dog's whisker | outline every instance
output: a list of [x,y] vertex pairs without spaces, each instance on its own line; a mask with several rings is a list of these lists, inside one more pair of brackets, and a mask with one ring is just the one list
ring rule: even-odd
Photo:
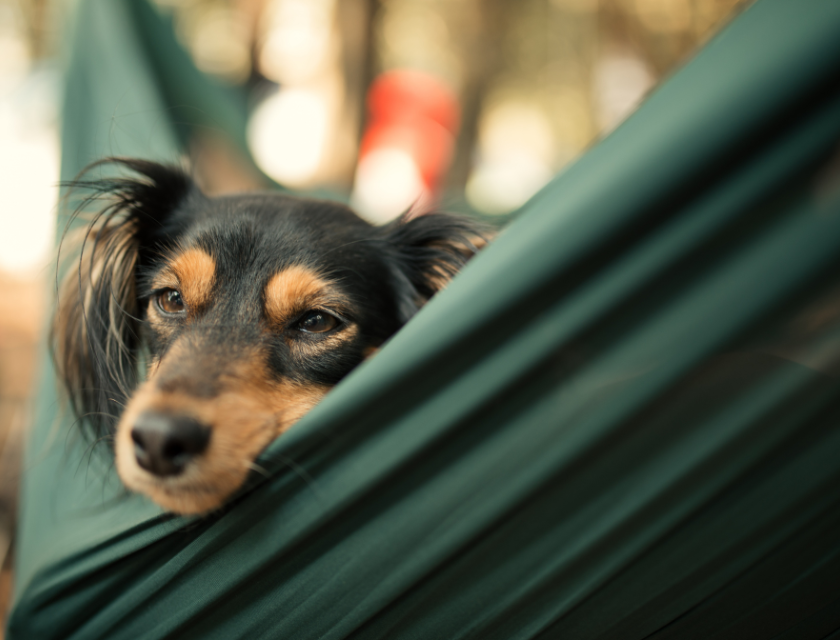
[[269,472],[261,466],[255,462],[251,461],[247,461],[247,465],[249,469],[261,475],[266,478],[270,478],[271,477]]
[[275,455],[271,457],[286,466],[296,475],[303,480],[308,487],[319,499],[323,499],[324,495],[315,479],[302,467],[290,458],[280,455]]

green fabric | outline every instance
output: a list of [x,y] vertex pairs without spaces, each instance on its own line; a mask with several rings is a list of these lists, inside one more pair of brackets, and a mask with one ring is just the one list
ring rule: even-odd
[[134,156],[177,164],[186,153],[185,148],[193,130],[222,136],[250,162],[246,141],[246,118],[244,97],[213,82],[199,72],[175,39],[171,27],[144,1],[67,0],[67,63],[62,125],[62,180],[73,180],[90,163],[108,156]]
[[[27,453],[11,638],[329,638],[814,639],[840,637],[840,386],[840,328],[834,318],[840,279],[840,179],[835,155],[840,134],[840,4],[833,0],[759,0],[650,97],[638,112],[536,196],[510,226],[376,356],[335,389],[314,411],[269,447],[259,464],[266,469],[228,510],[204,519],[167,517],[139,496],[123,497],[110,465],[56,421],[56,394],[47,375]],[[90,142],[116,107],[166,118],[167,99],[139,32],[164,38],[164,27],[127,18],[140,0],[80,0],[64,132],[65,176],[90,159]],[[156,124],[154,156],[168,156],[178,147],[174,125]],[[149,155],[142,126],[120,140],[120,153]]]

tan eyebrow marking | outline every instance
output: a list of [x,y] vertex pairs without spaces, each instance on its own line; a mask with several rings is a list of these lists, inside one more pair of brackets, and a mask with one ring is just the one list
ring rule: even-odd
[[216,272],[216,261],[208,254],[199,248],[191,248],[176,256],[153,281],[152,285],[154,289],[169,288],[177,288],[181,293],[188,308],[194,310],[207,304],[210,300]]
[[272,323],[280,325],[285,323],[296,314],[318,306],[326,306],[339,310],[345,303],[343,297],[338,294],[330,283],[308,268],[295,264],[272,276],[265,288],[265,311],[267,316]]

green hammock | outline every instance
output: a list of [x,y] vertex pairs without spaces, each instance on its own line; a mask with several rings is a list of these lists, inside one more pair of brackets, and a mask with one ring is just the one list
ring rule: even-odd
[[[337,638],[791,639],[840,638],[840,325],[837,308],[840,271],[840,3],[835,0],[759,0],[648,99],[639,111],[535,197],[501,236],[374,358],[349,377],[259,460],[266,471],[223,513],[204,519],[171,518],[139,496],[124,497],[109,463],[56,419],[58,403],[51,374],[43,380],[25,464],[11,638]],[[159,17],[141,0],[78,0],[63,127],[63,175],[72,178],[90,159],[115,154],[174,159],[191,126],[217,126],[241,141],[243,122],[235,103],[191,68]]]

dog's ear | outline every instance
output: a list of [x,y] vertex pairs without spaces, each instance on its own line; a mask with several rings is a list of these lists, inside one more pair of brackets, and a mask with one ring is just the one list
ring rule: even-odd
[[380,228],[384,235],[390,249],[391,272],[396,282],[401,322],[406,322],[436,293],[441,290],[464,265],[471,258],[488,243],[490,235],[489,229],[477,221],[466,217],[440,213],[431,213],[410,218],[404,216]]
[[72,195],[83,191],[87,194],[76,209],[71,222],[97,208],[86,227],[77,233],[79,246],[72,252],[67,246],[69,237],[66,233],[60,248],[69,263],[58,293],[57,307],[52,328],[53,355],[60,378],[67,390],[73,412],[90,428],[97,439],[109,434],[129,395],[137,383],[140,342],[140,311],[137,299],[136,271],[144,253],[156,251],[155,238],[163,235],[178,204],[197,190],[189,177],[179,169],[145,161],[120,159],[108,159],[90,166],[85,173],[106,164],[129,169],[135,176],[75,181],[67,185]]

